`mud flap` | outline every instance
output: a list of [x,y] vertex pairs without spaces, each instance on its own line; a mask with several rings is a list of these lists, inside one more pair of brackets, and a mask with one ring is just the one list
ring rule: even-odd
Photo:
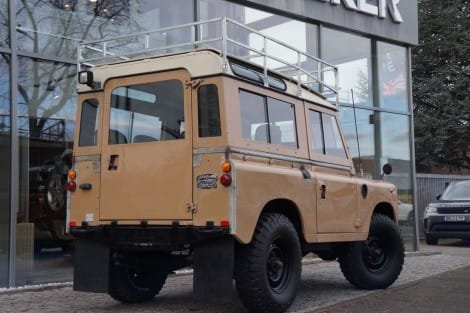
[[226,303],[231,302],[232,298],[234,257],[234,244],[232,236],[222,238],[201,243],[194,247],[194,255],[193,295],[196,300],[201,301],[215,303]]
[[85,240],[77,239],[75,242],[74,265],[74,274],[73,289],[77,291],[104,293],[108,292],[109,275],[110,253],[110,248],[101,244]]

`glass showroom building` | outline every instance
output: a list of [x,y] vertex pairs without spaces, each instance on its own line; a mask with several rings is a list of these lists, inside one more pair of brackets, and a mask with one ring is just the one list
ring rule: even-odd
[[[381,167],[385,163],[390,163],[394,170],[391,176],[383,178],[396,184],[399,190],[400,224],[407,250],[417,250],[417,236],[414,207],[414,160],[410,65],[410,47],[417,43],[417,0],[250,0],[239,1],[206,0],[0,0],[0,288],[42,283],[68,281],[72,280],[71,238],[64,233],[66,198],[63,187],[63,174],[70,165],[70,150],[73,145],[75,123],[76,97],[77,43],[83,40],[91,40],[226,16],[337,66],[339,70],[339,97],[341,121],[358,174],[375,179],[382,179]],[[172,31],[156,39],[167,45],[187,41],[190,34],[183,31]],[[250,36],[240,34],[240,38],[250,43]]]

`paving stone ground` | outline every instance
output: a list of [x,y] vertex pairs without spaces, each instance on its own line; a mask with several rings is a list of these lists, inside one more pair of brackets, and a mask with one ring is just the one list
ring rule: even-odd
[[[298,313],[311,312],[335,312],[330,309],[336,305],[347,304],[354,300],[361,301],[366,305],[369,297],[380,297],[383,293],[403,290],[409,286],[426,278],[433,277],[437,279],[439,274],[470,266],[470,244],[450,245],[436,247],[423,247],[420,254],[410,254],[406,257],[403,270],[398,280],[387,290],[370,291],[358,290],[347,282],[342,275],[337,262],[309,262],[303,266],[301,286],[296,300],[289,311]],[[246,311],[238,299],[235,288],[233,294],[233,302],[229,305],[222,305],[199,303],[192,298],[192,275],[179,275],[170,277],[159,295],[148,303],[133,305],[128,305],[117,302],[105,294],[74,292],[69,284],[58,288],[50,288],[28,289],[17,292],[8,291],[0,292],[0,312],[163,312],[183,313],[190,312],[218,312],[241,313]],[[344,312],[361,312],[346,309]],[[467,289],[470,290],[470,281]],[[440,254],[433,253],[437,250]]]

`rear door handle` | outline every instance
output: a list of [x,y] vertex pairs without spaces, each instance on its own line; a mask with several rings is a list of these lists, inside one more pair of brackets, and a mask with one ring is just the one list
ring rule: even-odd
[[79,187],[80,189],[85,190],[91,190],[92,188],[92,184],[88,183],[82,183],[84,184],[80,184]]
[[118,166],[119,155],[111,155],[109,160],[108,169],[109,171],[113,170],[117,170]]

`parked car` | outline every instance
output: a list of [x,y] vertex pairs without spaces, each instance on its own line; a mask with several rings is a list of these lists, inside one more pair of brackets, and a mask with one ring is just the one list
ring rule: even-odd
[[409,203],[404,202],[400,200],[397,201],[398,207],[398,218],[399,222],[406,224],[413,224],[414,222],[414,214],[413,205]]
[[470,240],[470,180],[452,182],[448,185],[443,194],[437,197],[437,201],[430,203],[426,208],[424,214],[424,231],[427,244],[433,245],[438,244],[439,238],[457,238],[465,240]]

